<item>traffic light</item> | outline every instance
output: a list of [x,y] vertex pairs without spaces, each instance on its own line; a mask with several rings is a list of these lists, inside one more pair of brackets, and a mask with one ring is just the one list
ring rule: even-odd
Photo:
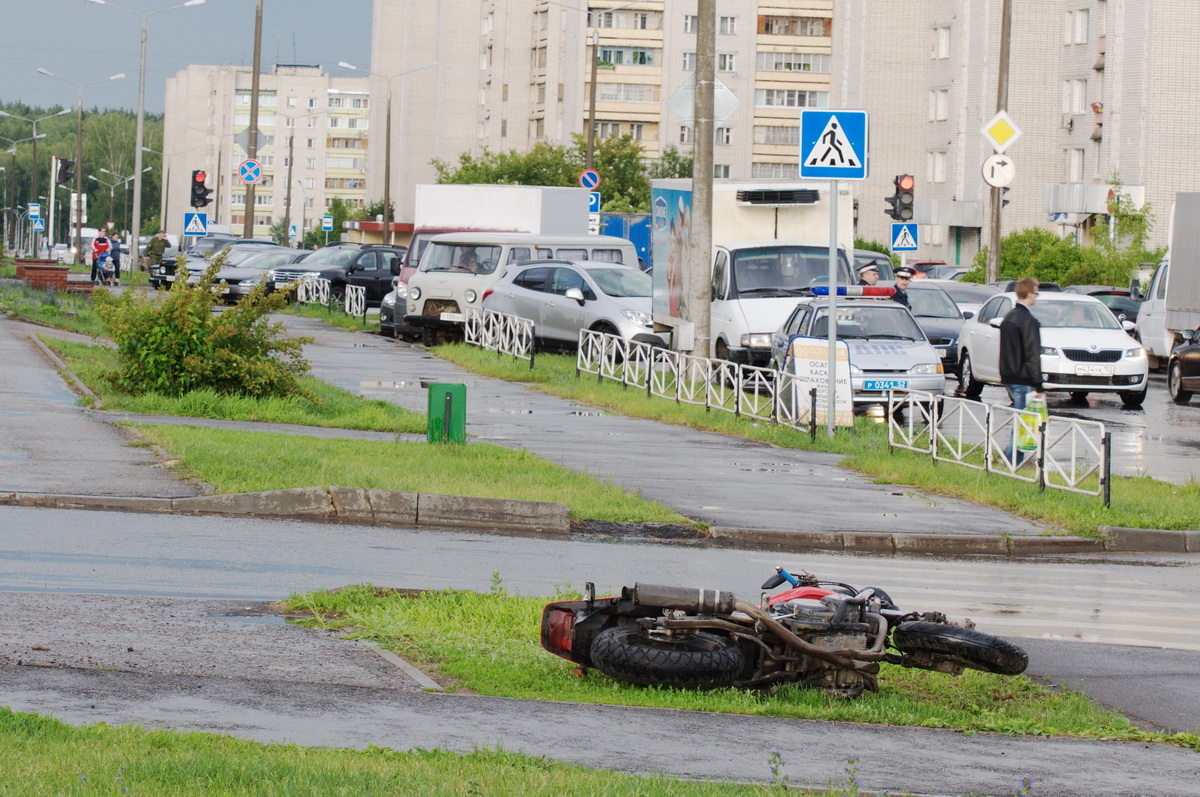
[[897,175],[894,179],[895,190],[892,196],[884,199],[891,207],[884,212],[897,221],[910,221],[913,217],[913,209],[915,178],[911,175]]
[[72,170],[76,162],[73,160],[59,157],[56,178],[56,183],[61,184],[65,184],[73,182],[75,178],[75,174]]
[[201,170],[194,170],[192,174],[191,193],[191,206],[195,208],[201,208],[206,206],[212,202],[211,196],[212,190],[206,188],[205,183],[207,175],[205,171]]

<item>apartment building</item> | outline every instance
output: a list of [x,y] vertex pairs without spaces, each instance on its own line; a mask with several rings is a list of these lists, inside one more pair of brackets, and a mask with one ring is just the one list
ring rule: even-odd
[[[252,214],[255,237],[268,237],[271,226],[286,218],[300,233],[318,226],[330,202],[337,197],[356,208],[369,204],[367,190],[371,98],[368,78],[332,76],[316,65],[278,65],[260,76],[258,128],[262,133],[257,154],[264,175],[256,187],[253,214],[246,212],[246,187],[239,177],[239,165],[246,157],[246,132],[250,126],[252,68],[240,66],[192,65],[167,80],[164,131],[164,185],[162,213],[169,233],[182,233],[184,212],[192,210],[189,203],[192,170],[205,169],[214,200],[206,209],[210,223],[227,225],[239,235]],[[290,179],[291,211],[287,206]]]
[[[1200,5],[1188,0],[1013,0],[1007,112],[1024,134],[1008,150],[1017,171],[1002,211],[1002,234],[1030,227],[1045,227],[1087,243],[1098,217],[1108,213],[1110,181],[1118,178],[1131,200],[1148,203],[1159,220],[1151,243],[1165,245],[1170,204],[1176,191],[1196,189],[1200,168],[1186,153],[1184,141],[1200,119],[1188,97],[1195,96],[1200,56],[1190,44],[1200,26]],[[838,0],[833,21],[832,101],[835,107],[864,108],[871,114],[870,180],[855,184],[859,235],[885,243],[893,220],[884,213],[895,175],[907,173],[917,177],[915,220],[921,224],[918,258],[968,264],[988,241],[992,198],[980,170],[992,150],[980,132],[996,113],[1002,0],[916,0],[902,4]]]
[[[458,0],[442,3],[396,0],[373,5],[372,98],[392,94],[391,192],[399,221],[412,220],[413,185],[435,180],[434,159],[454,163],[460,154],[528,149],[541,140],[562,145],[587,130],[595,74],[595,122],[597,137],[631,135],[643,144],[647,158],[657,158],[668,145],[689,153],[693,144],[691,117],[691,76],[695,69],[697,20],[695,0],[578,0],[577,4],[544,0]],[[799,108],[828,106],[834,0],[717,0],[717,104],[722,116],[715,128],[714,175],[737,179],[797,176]],[[385,156],[378,146],[368,156],[368,196],[380,198]],[[384,104],[377,101],[371,110],[371,126],[382,131],[386,123]]]

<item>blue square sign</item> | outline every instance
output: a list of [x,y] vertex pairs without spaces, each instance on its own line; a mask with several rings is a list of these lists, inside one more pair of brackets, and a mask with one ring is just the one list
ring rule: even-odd
[[813,179],[864,180],[868,173],[868,115],[866,111],[848,110],[806,109],[801,112],[800,147],[800,177]]

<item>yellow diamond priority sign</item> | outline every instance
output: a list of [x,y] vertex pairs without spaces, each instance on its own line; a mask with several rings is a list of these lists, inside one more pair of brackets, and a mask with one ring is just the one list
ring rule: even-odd
[[1004,110],[997,113],[981,130],[982,135],[993,147],[996,153],[1002,153],[1021,136],[1022,132]]

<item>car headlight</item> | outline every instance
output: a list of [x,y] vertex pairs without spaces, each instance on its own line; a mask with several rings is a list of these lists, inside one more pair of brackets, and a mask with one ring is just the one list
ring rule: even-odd
[[1147,354],[1144,348],[1139,347],[1137,348],[1133,348],[1126,350],[1125,355],[1126,358],[1144,358]]
[[395,290],[385,295],[382,300],[382,305],[388,307],[394,307],[397,300],[397,296]]
[[240,285],[244,287],[252,288],[258,285],[262,280],[262,276],[257,276],[246,279],[240,280]]
[[1055,347],[1045,346],[1041,346],[1041,355],[1055,357],[1059,356],[1059,351]]
[[409,293],[408,298],[415,301],[420,299],[421,293],[419,287],[414,287],[409,289]]
[[268,271],[266,276],[269,281],[273,282],[277,280],[277,276],[275,270]]
[[936,363],[922,363],[915,365],[909,369],[909,373],[928,375],[944,373],[942,363],[938,362]]
[[465,292],[464,296],[467,303],[475,303],[477,298],[477,294],[475,290],[470,290],[470,289]]
[[747,348],[769,348],[771,344],[771,333],[750,333],[741,336],[741,346]]
[[643,327],[652,327],[652,319],[650,315],[644,312],[631,309],[623,309],[622,314],[631,322]]
[[402,283],[397,285],[394,291],[395,296],[400,299],[406,299],[408,296],[407,286]]
[[853,374],[862,374],[862,369],[854,364],[850,362],[850,372]]
[[305,279],[315,279],[320,278],[321,272],[312,271],[308,272],[305,272],[300,275],[300,278]]

